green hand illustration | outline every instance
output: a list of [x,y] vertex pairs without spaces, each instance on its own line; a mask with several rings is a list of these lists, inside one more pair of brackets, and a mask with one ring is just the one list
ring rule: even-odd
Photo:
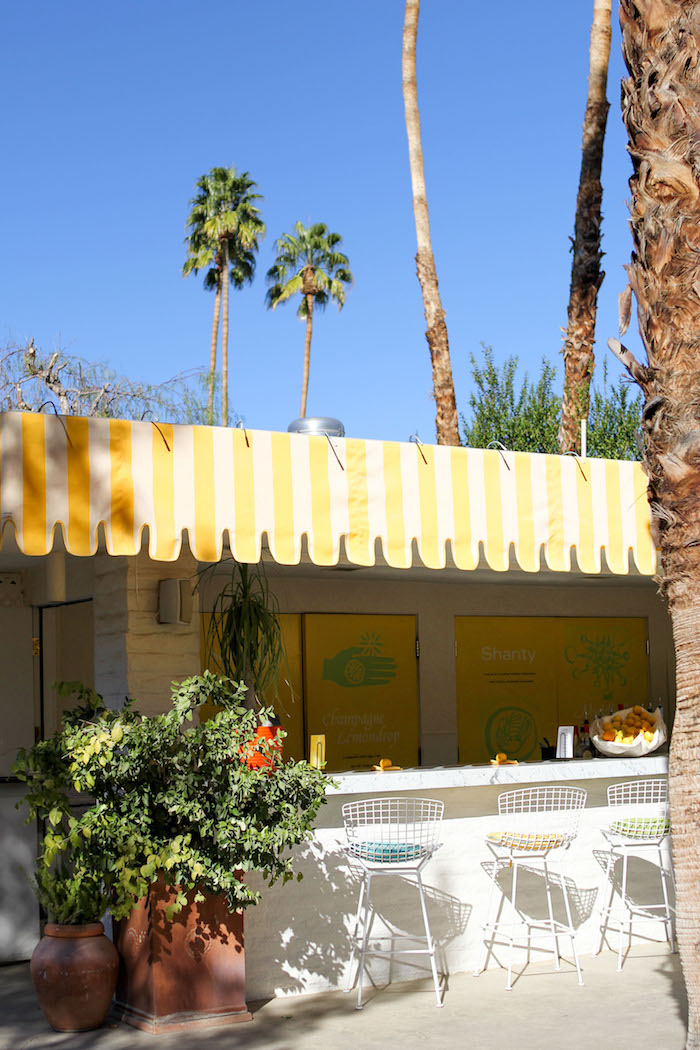
[[349,688],[387,684],[396,674],[397,665],[393,658],[376,655],[359,646],[345,648],[331,658],[324,659],[322,679],[334,682],[340,686]]

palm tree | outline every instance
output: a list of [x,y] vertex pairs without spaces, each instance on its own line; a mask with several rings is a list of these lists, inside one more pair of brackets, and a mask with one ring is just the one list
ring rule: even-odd
[[212,422],[219,316],[222,315],[222,424],[228,426],[228,330],[229,324],[228,281],[224,275],[229,274],[230,282],[239,289],[252,281],[255,269],[255,254],[266,231],[255,202],[263,198],[253,191],[257,186],[247,172],[238,174],[235,168],[216,167],[196,181],[196,187],[200,192],[190,201],[191,209],[187,224],[191,231],[186,240],[188,257],[183,267],[183,276],[206,268],[204,289],[216,291],[210,349],[208,412]]
[[648,490],[660,551],[661,589],[669,604],[676,657],[676,711],[670,750],[669,786],[677,892],[677,936],[689,1003],[687,1050],[700,1049],[700,896],[698,892],[700,845],[700,594],[700,220],[700,0],[620,0],[624,55],[630,75],[622,84],[622,106],[633,166],[630,209],[634,248],[628,273],[648,362],[642,365],[614,339],[610,346],[641,387],[646,399],[642,417]]
[[458,421],[445,315],[440,298],[435,263],[431,244],[429,218],[425,184],[417,94],[416,69],[416,45],[420,0],[406,0],[403,33],[402,60],[402,82],[412,187],[413,205],[417,239],[416,267],[422,294],[427,327],[426,336],[432,361],[433,390],[436,406],[436,420],[437,440],[439,444],[460,445]]
[[611,0],[595,0],[590,40],[588,94],[583,126],[582,155],[572,251],[573,255],[567,329],[563,345],[564,367],[564,389],[558,440],[561,453],[580,450],[580,422],[589,417],[590,387],[594,365],[594,341],[598,290],[605,274],[601,271],[601,212],[602,196],[601,173],[606,125],[609,107],[606,92],[611,34]]
[[298,293],[302,298],[296,315],[306,319],[306,327],[300,417],[304,417],[306,413],[313,317],[314,307],[324,309],[330,299],[341,309],[345,302],[346,286],[351,286],[353,281],[347,256],[341,252],[342,238],[338,233],[329,232],[325,224],[318,223],[305,227],[300,221],[294,225],[294,234],[284,234],[276,243],[277,258],[267,274],[267,280],[270,285],[266,295],[266,305],[272,309]]

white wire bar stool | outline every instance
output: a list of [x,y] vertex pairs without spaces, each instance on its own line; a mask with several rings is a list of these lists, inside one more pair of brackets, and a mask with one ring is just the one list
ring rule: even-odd
[[[438,1008],[443,1005],[435,955],[436,947],[430,929],[421,874],[424,868],[440,845],[438,838],[445,803],[434,799],[392,797],[346,803],[342,810],[347,842],[345,849],[350,858],[359,864],[363,872],[352,938],[353,944],[346,991],[350,992],[356,983],[358,987],[357,1009],[362,1009],[362,978],[367,956],[417,955],[428,954],[430,961]],[[388,950],[371,949],[368,945],[375,914],[371,901],[371,883],[373,878],[387,875],[415,877],[425,931],[425,938],[410,938],[426,942],[426,948],[396,948],[393,941],[401,939],[400,935],[390,936],[391,946]],[[359,952],[359,963],[353,980],[354,964]]]
[[[617,971],[621,972],[623,964],[623,941],[626,928],[631,944],[633,916],[664,922],[667,941],[675,952],[675,911],[671,901],[670,891],[675,889],[670,843],[670,825],[668,801],[668,787],[666,779],[645,779],[608,786],[607,794],[609,823],[602,831],[609,845],[609,849],[605,875],[610,884],[610,892],[607,903],[603,904],[600,917],[601,939],[596,954],[601,952],[609,925],[617,926],[619,936]],[[657,859],[663,902],[644,904],[632,899],[628,891],[628,860],[635,855],[654,863]],[[619,889],[614,878],[615,866],[621,859],[622,865]]]
[[[528,953],[533,929],[551,938],[556,970],[561,970],[559,936],[569,936],[579,984],[584,985],[578,957],[564,861],[566,853],[578,833],[582,811],[586,802],[587,792],[581,788],[553,786],[515,789],[498,796],[499,828],[487,835],[486,842],[493,856],[492,875],[480,959],[474,974],[483,972],[502,928],[507,931],[505,938],[509,951],[506,990],[512,990],[513,951],[517,931],[526,928]],[[528,921],[517,906],[518,874],[521,866],[542,869],[548,912],[548,919]],[[506,866],[512,868],[510,922],[501,919],[505,900],[502,895],[495,916],[491,917],[499,873]],[[567,922],[555,919],[552,896],[552,864],[558,868]]]

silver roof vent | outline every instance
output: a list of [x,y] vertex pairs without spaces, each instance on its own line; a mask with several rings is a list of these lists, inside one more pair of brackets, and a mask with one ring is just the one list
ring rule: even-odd
[[337,419],[330,417],[303,417],[295,420],[288,425],[288,432],[309,435],[326,435],[330,437],[345,437],[345,432],[343,424]]

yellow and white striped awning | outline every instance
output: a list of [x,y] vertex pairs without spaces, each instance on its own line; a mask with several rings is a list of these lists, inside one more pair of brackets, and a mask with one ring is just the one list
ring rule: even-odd
[[421,563],[430,568],[444,568],[449,550],[458,569],[476,569],[482,555],[493,570],[507,571],[512,547],[518,565],[527,572],[539,571],[542,553],[549,569],[569,572],[573,548],[581,571],[600,573],[602,550],[613,573],[628,573],[630,551],[639,573],[653,575],[657,556],[651,537],[645,478],[638,463],[471,449],[257,431],[17,413],[0,414],[0,511],[3,533],[13,525],[21,552],[45,556],[52,548],[56,529],[62,530],[65,548],[74,555],[92,555],[102,526],[109,554],[132,555],[140,550],[143,530],[147,528],[149,557],[166,562],[178,558],[185,530],[192,553],[201,561],[218,561],[227,534],[231,552],[239,561],[258,562],[264,537],[277,563],[298,564],[305,536],[311,561],[319,565],[337,564],[342,544],[350,563],[375,565],[377,540],[387,565],[405,568],[412,564],[414,540]]

